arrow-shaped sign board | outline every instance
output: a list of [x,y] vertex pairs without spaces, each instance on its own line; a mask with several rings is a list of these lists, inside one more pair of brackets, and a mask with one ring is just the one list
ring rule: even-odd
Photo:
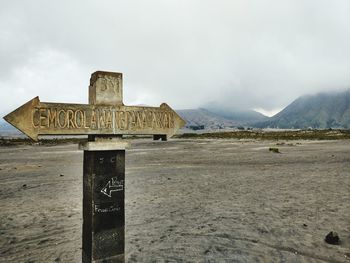
[[38,135],[82,135],[86,134],[91,135],[113,134],[118,135],[124,134],[133,135],[150,135],[165,134],[170,137],[175,134],[177,130],[185,125],[185,121],[173,110],[168,105],[164,103],[157,107],[123,106],[125,105],[110,106],[83,104],[72,104],[50,103],[40,102],[39,97],[36,97],[4,117],[5,120],[34,140],[38,140]]

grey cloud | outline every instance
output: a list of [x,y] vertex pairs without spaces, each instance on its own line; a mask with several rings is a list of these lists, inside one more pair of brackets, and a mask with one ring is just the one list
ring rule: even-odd
[[285,1],[272,0],[264,1],[224,1],[189,0],[117,1],[5,1],[0,12],[0,89],[3,94],[0,98],[0,112],[8,111],[37,95],[43,100],[70,102],[87,102],[87,87],[90,74],[97,69],[124,72],[124,99],[127,104],[140,103],[156,105],[165,101],[175,108],[194,108],[213,102],[223,104],[227,107],[275,109],[283,107],[302,94],[350,87],[350,18],[350,3],[346,1],[297,1],[293,0]]

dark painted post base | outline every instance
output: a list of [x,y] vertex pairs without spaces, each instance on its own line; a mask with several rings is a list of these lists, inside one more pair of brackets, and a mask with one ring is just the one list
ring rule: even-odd
[[124,254],[125,242],[124,226],[125,226],[124,202],[125,174],[125,150],[94,150],[90,151],[84,150],[83,185],[83,248],[82,263],[88,263],[93,262],[106,263],[125,262]]
[[160,140],[161,138],[161,141],[167,141],[167,135],[153,135],[153,140]]

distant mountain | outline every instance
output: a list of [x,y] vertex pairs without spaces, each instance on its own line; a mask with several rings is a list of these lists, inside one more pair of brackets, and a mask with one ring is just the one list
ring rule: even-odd
[[10,128],[11,126],[12,128],[12,126],[2,119],[0,119],[0,130],[6,130]]
[[267,117],[257,112],[253,111],[239,111],[233,112],[217,109],[210,110],[202,108],[197,109],[181,110],[175,111],[187,122],[185,127],[190,128],[201,127],[205,129],[211,129],[232,128],[240,126],[249,126],[250,124],[260,120],[266,120]]
[[21,133],[20,131],[19,131],[11,125],[6,122],[5,120],[1,119],[0,120],[0,136],[9,135],[17,135]]
[[309,95],[300,97],[293,102],[283,110],[265,122],[258,122],[253,126],[263,128],[267,127],[274,128],[297,128],[295,129],[310,128],[322,129],[331,128],[350,128],[350,90],[334,93],[321,93],[314,95]]
[[231,120],[235,122],[236,123],[243,125],[248,125],[256,122],[263,121],[268,119],[268,117],[256,111],[252,110],[248,110],[234,109],[226,107],[215,106],[211,105],[211,106],[206,107],[207,110],[220,116],[229,120]]

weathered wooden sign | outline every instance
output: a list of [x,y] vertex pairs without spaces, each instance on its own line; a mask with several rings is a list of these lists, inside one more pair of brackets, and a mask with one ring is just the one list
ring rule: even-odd
[[38,96],[31,100],[3,118],[8,122],[34,140],[38,141],[38,135],[97,135],[101,134],[130,135],[152,135],[163,134],[170,137],[180,128],[186,123],[179,117],[177,113],[164,103],[157,107],[142,107],[138,106],[110,105],[70,104],[40,102]]
[[125,262],[125,214],[124,210],[125,202],[125,145],[120,138],[122,134],[138,135],[154,135],[155,139],[163,139],[167,136],[171,136],[186,123],[165,102],[158,107],[125,106],[122,101],[122,73],[97,71],[91,75],[89,90],[89,104],[69,104],[40,102],[38,96],[6,116],[5,120],[33,139],[38,141],[38,135],[88,135],[88,142],[80,146],[84,150],[83,171],[83,228],[82,263],[100,262]]

